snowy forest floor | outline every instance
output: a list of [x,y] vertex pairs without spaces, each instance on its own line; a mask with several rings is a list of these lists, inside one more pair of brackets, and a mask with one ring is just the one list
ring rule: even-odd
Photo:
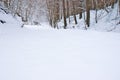
[[[57,30],[58,29],[51,29],[50,26],[49,26],[45,24],[41,24],[41,26],[32,26],[28,25],[22,28],[20,26],[21,23],[15,19],[9,14],[5,14],[1,9],[0,14],[0,19],[7,22],[3,24],[1,22],[0,25],[0,80],[120,80],[120,30],[119,25],[117,26],[116,27],[115,31],[111,32],[104,32],[103,31],[107,30],[108,31],[109,27],[112,23],[105,25],[107,20],[106,19],[100,20],[103,21],[97,24],[96,24],[100,30],[101,32],[97,32],[94,28],[86,30],[74,29],[69,29],[65,30],[61,29]],[[82,26],[81,22],[78,26]],[[72,23],[68,26],[73,26]],[[59,24],[62,25],[62,22]],[[110,30],[113,29],[112,27]],[[82,20],[79,21],[82,22]]]
[[1,26],[2,24],[0,26],[0,80],[120,80],[120,35],[119,33],[107,32],[99,32],[88,30],[89,31],[83,30],[63,30],[43,29],[38,29],[31,27],[27,26],[23,28],[20,28],[13,25],[7,25]]

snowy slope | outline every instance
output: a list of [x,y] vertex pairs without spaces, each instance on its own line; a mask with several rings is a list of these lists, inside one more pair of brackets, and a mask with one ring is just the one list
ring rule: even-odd
[[49,26],[45,24],[41,24],[41,26],[26,26],[22,29],[17,21],[16,23],[16,19],[12,18],[11,15],[7,15],[0,13],[0,17],[3,17],[7,23],[5,24],[0,24],[0,80],[120,80],[120,34],[118,33],[106,32],[99,32],[88,30],[89,31],[81,30],[55,30],[47,28],[45,29],[42,27],[49,27]]
[[[99,23],[96,23],[95,18],[96,11],[95,10],[91,10],[90,13],[90,28],[89,26],[88,30],[93,30],[105,32],[120,32],[120,16],[118,12],[119,10],[117,6],[119,5],[117,4],[115,4],[114,9],[111,9],[111,7],[108,7],[109,13],[107,13],[104,9],[98,10],[97,14],[98,22]],[[77,21],[78,23],[79,24],[75,25],[74,17],[72,16],[70,16],[70,24],[68,18],[67,20],[67,24],[68,24],[67,28],[70,29],[74,29],[72,28],[76,29],[74,28],[79,29],[83,29],[84,30],[86,25],[85,22],[84,17],[85,19],[84,15],[87,13],[84,14],[83,12],[83,16],[82,19],[79,19],[79,15],[75,16],[77,17]],[[59,28],[63,28],[64,24],[64,22],[62,19],[58,24]]]
[[9,25],[14,26],[19,26],[19,28],[22,24],[21,18],[17,16],[14,16],[14,17],[10,14],[8,10],[3,7],[0,6],[0,20],[5,21],[5,23],[3,25],[0,21],[0,27],[5,26],[11,26]]
[[2,33],[0,33],[0,80],[75,80],[120,80],[120,62],[120,34],[116,33],[112,33],[98,32],[92,31],[72,30],[49,30],[51,29],[32,30],[28,28],[15,28],[15,25],[12,29],[11,26],[7,27],[4,26],[4,28],[0,28],[1,31],[2,29]]
[[98,22],[99,23],[95,24],[95,16],[92,16],[94,13],[95,15],[95,11],[94,11],[91,13],[92,18],[91,21],[91,25],[90,29],[94,29],[99,31],[103,31],[112,32],[110,31],[115,32],[120,32],[120,22],[119,24],[120,20],[120,16],[118,12],[119,10],[117,6],[119,5],[117,3],[114,7],[114,9],[111,9],[111,7],[108,7],[109,13],[108,13],[104,10],[99,10],[98,13]]
[[112,33],[100,32],[92,31],[72,30],[49,30],[51,29],[32,30],[27,28],[19,29],[20,30],[13,28],[11,30],[9,26],[5,28],[0,29],[5,32],[1,34],[0,35],[0,80],[120,80],[120,50],[120,34],[116,33]]

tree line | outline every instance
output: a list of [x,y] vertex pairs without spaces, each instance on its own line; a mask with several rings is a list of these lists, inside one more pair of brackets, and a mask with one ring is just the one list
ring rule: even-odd
[[62,20],[64,21],[64,25],[63,28],[66,29],[69,21],[70,24],[71,18],[70,20],[70,16],[73,16],[75,23],[76,24],[78,24],[77,20],[76,15],[79,15],[79,19],[83,18],[84,17],[86,27],[89,27],[90,25],[90,10],[95,10],[96,14],[95,12],[95,22],[97,23],[98,21],[97,16],[98,18],[97,13],[98,15],[98,10],[103,9],[108,13],[109,13],[109,10],[106,8],[109,6],[111,6],[111,8],[114,8],[114,6],[117,2],[119,5],[119,11],[118,11],[120,16],[120,0],[1,0],[0,2],[4,4],[11,12],[13,15],[13,16],[17,15],[21,17],[23,22],[27,23],[25,24],[29,24],[29,23],[38,25],[40,22],[41,16],[43,16],[43,14],[46,14],[48,20],[50,25],[54,28],[56,28],[58,26],[58,22]]
[[[109,13],[109,10],[107,10],[108,5],[109,6],[111,6],[111,8],[114,8],[114,5],[117,3],[119,3],[119,14],[120,12],[120,0],[46,0],[47,4],[47,6],[49,14],[49,21],[50,25],[54,27],[55,28],[57,27],[57,23],[62,19],[64,20],[64,24],[63,28],[66,29],[67,25],[68,20],[67,22],[67,20],[68,18],[70,23],[70,16],[74,16],[73,17],[76,25],[78,23],[77,20],[76,15],[79,15],[79,19],[80,19],[84,16],[85,20],[84,18],[86,26],[87,27],[91,26],[90,25],[90,10],[94,10],[96,11],[95,16],[95,20],[96,24],[98,22],[97,15],[98,10],[103,9],[108,13]],[[84,12],[84,15],[83,14]]]

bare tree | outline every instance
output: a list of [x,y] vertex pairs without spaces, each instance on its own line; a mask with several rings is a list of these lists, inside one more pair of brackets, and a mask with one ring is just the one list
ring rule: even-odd
[[73,13],[75,24],[77,24],[76,12],[75,2],[77,1],[72,1],[73,9]]
[[65,5],[65,0],[62,0],[63,6],[63,11],[64,23],[64,29],[68,28],[67,27],[67,23],[66,16],[67,18],[66,14]]
[[86,0],[86,22],[88,28],[90,25],[90,0]]
[[98,0],[95,0],[95,12],[96,10],[95,17],[95,21],[97,24],[98,20],[97,16],[98,14],[97,15],[98,7]]

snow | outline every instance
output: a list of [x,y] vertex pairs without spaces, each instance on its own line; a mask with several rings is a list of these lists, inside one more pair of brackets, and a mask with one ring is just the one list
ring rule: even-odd
[[120,33],[108,32],[101,32],[95,31],[91,29],[89,30],[69,29],[65,30],[61,29],[57,30],[55,29],[51,29],[48,24],[44,23],[43,23],[39,26],[25,25],[22,29],[21,27],[21,23],[18,23],[19,19],[17,19],[17,20],[10,15],[5,15],[7,14],[0,13],[0,19],[4,20],[8,23],[2,24],[0,24],[0,80],[120,80]]
[[8,26],[0,27],[1,32],[0,35],[0,80],[75,80],[120,80],[120,50],[120,35],[119,33],[90,31],[80,30],[60,30],[46,29],[42,29],[42,28],[38,30],[29,28],[27,27],[23,28],[19,28]]
[[[119,8],[118,7],[117,8],[118,4],[115,4],[114,9],[111,9],[111,7],[108,7],[109,13],[107,13],[104,9],[98,10],[97,14],[98,22],[99,23],[96,23],[95,18],[96,11],[95,10],[91,10],[90,13],[90,27],[86,29],[91,30],[92,30],[104,32],[120,32],[120,24],[118,24],[120,21],[120,16],[118,12],[119,12]],[[75,25],[74,17],[72,16],[70,16],[70,22],[69,24],[69,19],[67,19],[67,25],[68,23],[67,28],[68,29],[74,29],[72,28],[76,29],[80,29],[85,30],[86,25],[85,22],[84,18],[87,19],[83,16],[86,15],[86,12],[81,15],[83,15],[82,19],[79,19],[79,15],[76,15],[78,24]],[[60,29],[63,28],[64,24],[64,20],[61,20],[58,24],[58,25]]]

